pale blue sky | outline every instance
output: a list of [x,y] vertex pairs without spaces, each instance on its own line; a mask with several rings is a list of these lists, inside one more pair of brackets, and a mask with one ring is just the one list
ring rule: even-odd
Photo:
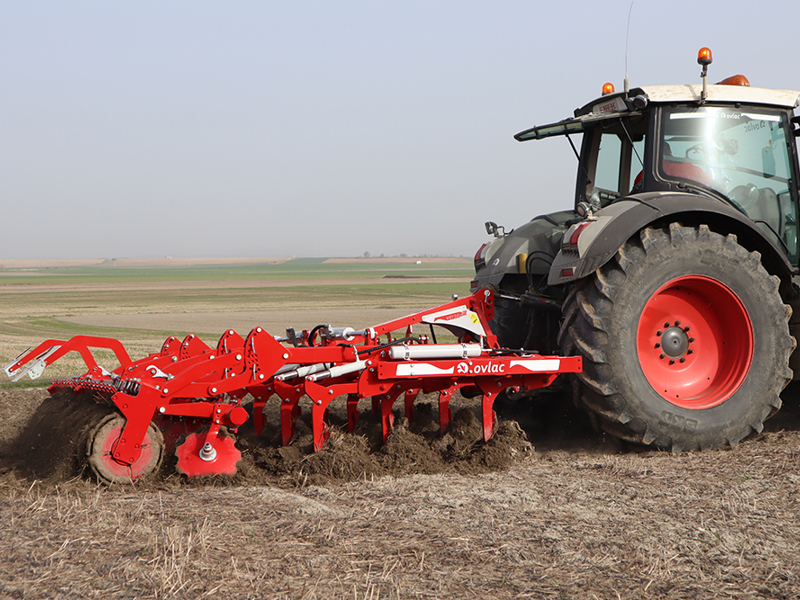
[[[3,83],[0,98],[0,194],[5,224],[0,240],[0,258],[327,256],[430,254],[471,256],[487,237],[482,225],[489,218],[510,229],[537,215],[572,206],[576,162],[564,139],[517,143],[512,134],[537,124],[559,120],[598,95],[605,80],[621,87],[625,69],[625,34],[630,2],[570,2],[497,1],[395,2],[12,2],[0,1],[0,51]],[[627,60],[631,86],[699,82],[696,52],[704,44],[713,50],[712,80],[743,72],[755,86],[800,89],[797,44],[800,2],[785,0],[748,3],[635,0]]]

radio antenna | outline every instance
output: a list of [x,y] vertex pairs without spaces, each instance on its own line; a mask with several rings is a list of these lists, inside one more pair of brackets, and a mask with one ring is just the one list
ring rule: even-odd
[[626,40],[625,57],[625,70],[624,87],[624,91],[626,95],[629,91],[628,66],[628,47],[630,28],[631,16],[634,0],[632,0],[630,5],[628,18],[627,25]]

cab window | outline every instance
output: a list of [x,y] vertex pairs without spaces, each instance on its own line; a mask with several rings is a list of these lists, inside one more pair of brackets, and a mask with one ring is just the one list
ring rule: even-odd
[[644,154],[644,133],[645,119],[641,116],[620,120],[608,126],[596,128],[589,139],[590,145],[589,152],[588,169],[586,174],[585,199],[604,206],[615,199],[630,193],[641,177]]

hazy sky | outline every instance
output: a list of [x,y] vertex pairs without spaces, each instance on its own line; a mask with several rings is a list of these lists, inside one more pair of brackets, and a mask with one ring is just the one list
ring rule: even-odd
[[[190,2],[24,2],[1,0],[0,7],[2,90],[0,97],[0,172],[3,227],[0,236],[0,258],[335,256],[414,254],[472,255],[487,238],[482,223],[491,219],[511,229],[540,214],[572,206],[576,161],[563,138],[518,144],[512,134],[535,125],[562,119],[599,94],[605,80],[622,87],[629,2],[486,1]],[[627,55],[631,86],[699,82],[696,52],[703,45],[713,49],[712,81],[743,72],[754,86],[800,89],[797,35],[800,1],[767,0],[757,3],[635,0]]]

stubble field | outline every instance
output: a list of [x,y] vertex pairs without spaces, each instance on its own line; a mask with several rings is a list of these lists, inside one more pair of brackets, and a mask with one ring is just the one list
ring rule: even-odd
[[[376,442],[377,423],[365,405],[356,436],[336,429],[324,451],[314,456],[302,439],[286,450],[277,446],[274,413],[264,436],[244,427],[237,441],[243,452],[239,473],[231,478],[186,481],[167,468],[156,481],[131,487],[103,487],[78,474],[68,450],[78,413],[66,398],[50,399],[45,389],[4,385],[0,395],[0,598],[557,598],[796,598],[800,593],[800,413],[796,388],[784,393],[784,408],[761,433],[726,451],[672,454],[637,451],[596,433],[562,390],[554,388],[532,402],[498,404],[499,433],[487,446],[481,442],[475,401],[454,398],[455,423],[445,438],[436,435],[436,405],[422,403],[413,422],[401,421],[385,447]],[[290,261],[273,266],[197,267],[169,271],[132,268],[114,276],[81,267],[5,276],[0,283],[0,359],[3,363],[42,338],[88,333],[120,337],[136,356],[155,350],[166,335],[195,332],[211,344],[224,327],[245,332],[257,324],[279,334],[285,326],[308,327],[321,322],[361,327],[447,301],[451,292],[465,294],[469,278],[468,264],[419,265],[384,263],[294,264]],[[77,374],[79,363],[66,361],[63,373]],[[342,410],[331,415],[334,425],[343,421]]]

